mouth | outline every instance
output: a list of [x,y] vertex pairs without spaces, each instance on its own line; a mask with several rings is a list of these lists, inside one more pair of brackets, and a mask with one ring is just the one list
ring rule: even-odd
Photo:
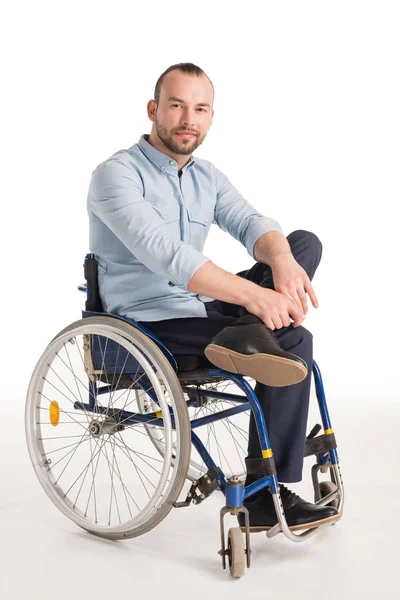
[[183,138],[188,138],[195,137],[195,134],[188,132],[176,132],[176,136],[177,135]]

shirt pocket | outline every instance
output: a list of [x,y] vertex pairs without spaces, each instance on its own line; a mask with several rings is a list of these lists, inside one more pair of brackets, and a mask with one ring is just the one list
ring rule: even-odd
[[213,207],[197,204],[188,207],[187,211],[189,223],[190,235],[190,242],[197,250],[202,251],[209,231],[210,226],[214,219],[214,211]]
[[159,215],[166,224],[172,223],[180,220],[180,205],[173,205],[165,203],[164,204],[158,203],[152,205],[154,209]]
[[209,227],[214,219],[214,212],[213,208],[203,206],[195,204],[187,208],[189,221],[194,223],[203,225],[203,227]]

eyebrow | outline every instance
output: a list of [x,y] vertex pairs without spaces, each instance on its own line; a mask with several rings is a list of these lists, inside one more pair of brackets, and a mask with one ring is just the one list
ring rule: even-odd
[[[172,96],[173,97],[169,97],[168,102],[171,101],[177,101],[183,103],[185,103],[185,101],[176,97]],[[206,103],[197,103],[197,106],[206,106],[211,108],[210,104]]]

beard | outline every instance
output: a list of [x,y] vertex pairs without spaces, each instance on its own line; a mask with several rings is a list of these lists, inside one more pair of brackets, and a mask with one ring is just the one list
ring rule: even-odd
[[191,139],[180,138],[175,135],[175,131],[171,133],[166,127],[162,125],[157,120],[155,122],[157,134],[160,139],[166,147],[172,152],[179,155],[189,155],[201,145],[206,136],[206,133],[202,136],[195,134],[195,137]]

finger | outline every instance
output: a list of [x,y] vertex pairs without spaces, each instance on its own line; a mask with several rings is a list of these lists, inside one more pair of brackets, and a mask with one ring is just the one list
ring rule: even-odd
[[304,314],[307,314],[308,312],[308,306],[307,297],[304,291],[305,290],[300,290],[299,293],[299,297],[303,310]]
[[289,309],[289,313],[292,317],[294,321],[293,326],[295,327],[300,326],[304,319],[304,314],[302,310],[298,308],[298,306],[294,303],[293,302],[293,307]]
[[276,328],[277,329],[281,329],[283,326],[282,320],[281,320],[280,316],[274,316],[273,319],[274,324]]
[[298,303],[293,300],[295,299],[291,298],[288,300],[287,307],[287,311],[294,316],[300,316],[304,319],[304,313],[302,304],[299,299]]
[[272,330],[276,329],[275,328],[275,326],[270,316],[267,316],[264,320],[264,324],[269,328]]
[[287,327],[291,325],[290,317],[287,311],[284,313],[280,313],[280,318],[283,324],[283,326]]
[[294,288],[292,291],[285,293],[286,297],[287,297],[291,300],[301,309],[302,309],[302,305],[296,289]]
[[[304,291],[305,290],[299,289],[300,290],[294,289],[291,293],[291,295],[297,306],[302,310],[304,314],[306,314],[308,310],[307,301]],[[305,303],[301,295],[302,293],[304,298],[305,298]]]
[[314,308],[318,308],[319,305],[318,302],[316,295],[311,284],[311,282],[307,282],[305,285],[305,289],[306,291],[309,295],[311,300],[314,307]]

